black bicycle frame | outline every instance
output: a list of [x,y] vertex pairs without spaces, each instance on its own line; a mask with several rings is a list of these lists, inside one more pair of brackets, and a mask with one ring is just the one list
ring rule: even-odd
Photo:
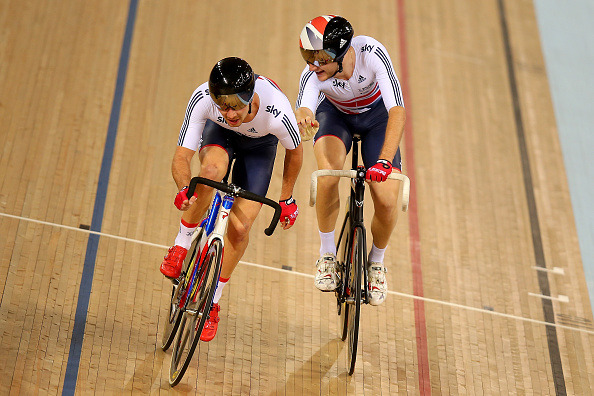
[[[352,169],[357,170],[357,178],[351,180],[351,191],[349,201],[349,210],[350,230],[344,230],[349,232],[347,241],[351,243],[356,228],[360,228],[362,233],[364,246],[366,247],[366,230],[364,224],[363,206],[365,189],[365,180],[366,170],[364,166],[358,164],[359,144],[360,136],[355,134],[352,139],[353,144],[352,151]],[[363,267],[362,271],[364,280],[363,284],[367,285],[367,255],[363,256]],[[367,303],[367,288],[363,287],[362,302]],[[347,258],[350,262],[352,250],[349,248],[349,257]]]

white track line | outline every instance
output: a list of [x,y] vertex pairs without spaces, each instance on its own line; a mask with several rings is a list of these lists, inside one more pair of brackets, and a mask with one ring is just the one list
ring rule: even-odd
[[[496,316],[547,326],[552,326],[557,328],[576,331],[588,334],[594,335],[594,331],[580,328],[557,324],[553,324],[543,321],[502,313],[485,309],[472,307],[444,301],[393,291],[388,291],[388,293],[402,297],[438,304],[485,314]],[[75,227],[68,226],[17,216],[6,214],[0,212],[0,216],[61,228],[91,234],[99,235],[105,237],[126,241],[164,249],[168,249],[169,246],[152,243],[134,239],[117,236],[100,232],[87,230]],[[314,278],[313,275],[252,263],[243,261],[238,262],[248,266],[274,271],[310,278]]]
[[2,216],[34,223],[52,226],[85,233],[89,234],[93,234],[115,239],[146,245],[154,247],[163,248],[167,249],[170,247],[164,245],[156,244],[139,240],[127,238],[95,231],[88,230],[75,227],[42,221],[23,217],[0,213],[0,216]]

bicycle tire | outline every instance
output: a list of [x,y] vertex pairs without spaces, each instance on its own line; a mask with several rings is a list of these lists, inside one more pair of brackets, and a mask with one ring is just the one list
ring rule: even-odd
[[349,268],[346,264],[348,260],[350,242],[350,236],[352,232],[350,228],[350,219],[348,211],[345,216],[339,237],[337,248],[338,257],[337,261],[340,279],[340,282],[336,292],[337,306],[337,311],[339,318],[339,335],[342,341],[345,341],[348,333],[348,310],[346,306],[346,286],[348,282],[349,274]]
[[364,262],[365,249],[364,230],[357,226],[353,231],[350,258],[349,264],[350,268],[350,278],[348,283],[348,287],[352,301],[347,301],[346,305],[348,312],[348,372],[350,376],[354,373],[357,355],[359,332],[359,326],[361,307],[361,301],[362,283],[361,279]]
[[185,257],[182,273],[177,283],[173,285],[171,298],[169,306],[168,315],[162,337],[162,343],[161,347],[163,351],[166,351],[170,346],[174,339],[181,320],[182,310],[180,307],[180,300],[185,290],[185,273],[188,268],[192,268],[191,264],[199,255],[199,248],[201,240],[206,237],[203,229],[200,228],[193,239],[189,252],[192,252]]
[[196,282],[196,287],[194,291],[189,291],[189,300],[186,309],[183,313],[175,339],[173,351],[170,364],[169,381],[170,385],[174,386],[178,384],[187,370],[199,341],[201,333],[209,313],[220,273],[223,249],[222,241],[218,239],[214,239],[210,245],[207,253],[198,270]]

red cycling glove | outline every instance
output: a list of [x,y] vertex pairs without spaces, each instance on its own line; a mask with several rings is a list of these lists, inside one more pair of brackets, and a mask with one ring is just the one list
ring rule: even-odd
[[[174,204],[177,208],[177,209],[181,210],[181,207],[184,201],[189,200],[186,193],[187,193],[188,186],[185,186],[178,192],[174,200]],[[196,196],[196,194],[193,195]]]
[[279,201],[282,210],[280,218],[280,222],[284,225],[286,222],[286,225],[291,226],[294,224],[296,219],[298,215],[298,207],[293,197],[289,198],[290,199]]
[[382,182],[386,181],[388,177],[392,171],[392,164],[389,160],[379,159],[375,165],[367,169],[366,175],[366,179],[371,181]]

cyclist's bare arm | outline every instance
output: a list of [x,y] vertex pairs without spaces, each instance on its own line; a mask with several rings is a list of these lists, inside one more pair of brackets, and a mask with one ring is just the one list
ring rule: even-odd
[[177,146],[173,159],[172,164],[172,174],[175,182],[176,182],[178,189],[188,186],[191,179],[191,161],[195,153],[195,151],[181,146]]
[[384,142],[380,154],[379,159],[385,159],[391,161],[394,157],[403,135],[406,116],[404,107],[398,106],[394,106],[389,110],[388,115],[389,115]]
[[284,200],[288,199],[292,196],[294,187],[303,162],[303,147],[301,143],[299,146],[292,150],[286,150],[284,162],[283,177],[281,191],[280,200]]
[[[177,146],[172,163],[172,174],[179,191],[185,186],[189,185],[191,178],[191,161],[196,151],[180,146]],[[196,201],[196,197],[192,196],[189,200],[185,200],[182,204],[180,210],[184,211],[187,210],[190,205]]]

